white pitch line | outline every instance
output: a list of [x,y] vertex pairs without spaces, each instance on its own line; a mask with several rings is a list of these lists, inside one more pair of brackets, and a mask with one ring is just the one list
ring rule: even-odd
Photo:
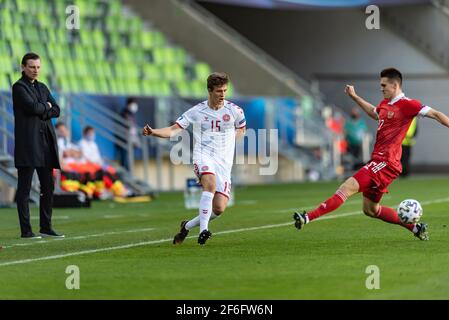
[[[65,220],[69,219],[69,216],[54,216],[53,215],[52,220]],[[30,219],[33,220],[38,220],[41,218],[37,216],[31,216]]]
[[[8,262],[0,263],[0,267],[13,265],[24,264],[33,262],[51,260],[87,254],[131,248],[136,247],[167,242],[171,242],[172,238],[168,239],[164,239],[141,242],[118,246],[96,249],[87,250],[57,255],[43,257],[12,261]],[[275,224],[255,227],[227,230],[213,233],[216,235],[257,230],[280,227],[291,225],[293,225],[293,221],[287,223]],[[322,217],[318,221],[350,216],[362,213],[360,211],[349,212]],[[447,198],[437,199],[423,202],[420,204],[425,205],[439,203],[449,202],[449,197]],[[189,238],[194,238],[198,236],[190,236]]]
[[[133,233],[149,231],[154,230],[154,228],[145,228],[143,229],[136,229],[126,230],[122,231],[108,232],[97,234],[92,234],[88,235],[71,237],[61,238],[49,240],[41,240],[32,242],[12,244],[7,246],[2,247],[4,248],[8,248],[20,246],[21,247],[25,246],[29,246],[37,244],[49,243],[57,241],[72,240],[77,240],[95,237],[100,237],[110,235],[129,233]],[[32,241],[32,239],[28,240]]]
[[239,205],[251,205],[256,204],[259,202],[256,200],[242,200],[237,203]]
[[125,217],[125,215],[104,215],[103,217],[107,219],[114,219],[121,218]]

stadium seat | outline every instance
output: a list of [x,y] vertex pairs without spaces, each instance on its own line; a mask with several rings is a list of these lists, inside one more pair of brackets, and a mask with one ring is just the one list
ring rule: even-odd
[[[184,49],[170,44],[161,32],[153,28],[144,27],[142,19],[128,10],[123,10],[122,0],[66,0],[1,0],[0,5],[0,68],[2,85],[9,84],[10,79],[15,81],[20,75],[20,60],[25,52],[35,52],[41,56],[42,62],[41,80],[48,83],[65,92],[164,96],[179,94],[185,97],[199,96],[199,86],[189,82],[199,80],[204,83],[210,69],[207,64],[195,62]],[[66,30],[67,13],[65,8],[72,4],[78,6],[82,28],[78,30]]]
[[198,63],[196,64],[195,65],[195,69],[196,79],[205,79],[211,72],[211,71],[208,65],[204,63]]
[[11,86],[8,79],[7,75],[1,71],[0,72],[0,91],[7,91],[11,90]]

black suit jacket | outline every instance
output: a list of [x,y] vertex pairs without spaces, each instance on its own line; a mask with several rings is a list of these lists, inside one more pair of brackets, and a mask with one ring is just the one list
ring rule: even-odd
[[[14,158],[16,167],[42,167],[46,166],[49,158],[54,159],[50,165],[55,168],[60,168],[58,157],[58,149],[56,135],[50,118],[58,118],[61,110],[45,84],[35,81],[35,86],[36,90],[31,86],[31,82],[24,76],[12,85],[13,106],[15,121],[15,145]],[[48,106],[47,102],[52,103],[52,109]],[[51,152],[51,156],[44,154],[47,152]],[[49,148],[44,147],[48,144]]]

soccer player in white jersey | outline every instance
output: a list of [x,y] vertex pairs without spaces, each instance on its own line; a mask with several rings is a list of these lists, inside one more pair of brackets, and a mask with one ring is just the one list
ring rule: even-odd
[[180,231],[174,237],[173,244],[181,244],[193,227],[200,225],[198,243],[202,245],[213,235],[208,228],[209,220],[214,219],[224,212],[231,194],[231,176],[236,138],[243,137],[246,129],[246,122],[243,109],[225,99],[229,78],[226,74],[214,72],[207,79],[208,100],[200,103],[190,109],[177,119],[176,124],[169,127],[154,129],[147,124],[143,130],[143,135],[149,135],[162,138],[170,138],[186,128],[191,124],[193,125],[194,146],[193,157],[194,171],[203,187],[198,216],[188,221],[182,221]]

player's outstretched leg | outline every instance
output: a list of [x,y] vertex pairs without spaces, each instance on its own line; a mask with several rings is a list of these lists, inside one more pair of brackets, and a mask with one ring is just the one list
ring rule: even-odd
[[378,203],[371,200],[364,196],[364,203],[363,210],[365,214],[371,217],[376,218],[388,223],[396,224],[405,228],[412,232],[415,236],[421,240],[429,240],[428,230],[428,226],[424,223],[410,224],[403,224],[398,215],[396,210],[390,207],[382,206]]
[[181,222],[180,231],[174,236],[173,243],[174,244],[178,245],[182,243],[187,236],[190,230],[186,229],[186,223],[187,225],[188,221],[183,221]]
[[307,213],[304,211],[301,213],[295,212],[293,216],[295,222],[295,226],[298,230],[302,229],[304,225],[319,217],[335,210],[339,207],[346,201],[348,197],[347,193],[339,189],[333,196],[322,203],[316,209],[312,211]]
[[303,226],[309,222],[308,219],[308,217],[306,211],[301,211],[303,212],[294,212],[293,217],[293,218],[295,221],[295,226],[298,230],[302,229]]
[[[200,225],[200,218],[201,217],[197,216],[196,217],[188,221],[186,220],[181,222],[181,228],[179,232],[175,235],[173,242],[173,244],[181,244],[187,236],[190,230],[195,227]],[[210,220],[213,220],[220,216],[213,211],[211,215]]]
[[415,225],[416,231],[416,233],[414,229],[413,231],[414,231],[415,238],[416,237],[421,240],[425,241],[429,240],[428,229],[428,225],[424,223],[418,223]]
[[298,230],[302,229],[304,225],[320,217],[321,216],[333,211],[340,207],[350,196],[358,192],[359,188],[358,182],[352,177],[344,182],[333,196],[322,203],[314,210],[307,213],[304,211],[300,212],[296,212],[293,214],[293,218],[295,221],[295,226]]

